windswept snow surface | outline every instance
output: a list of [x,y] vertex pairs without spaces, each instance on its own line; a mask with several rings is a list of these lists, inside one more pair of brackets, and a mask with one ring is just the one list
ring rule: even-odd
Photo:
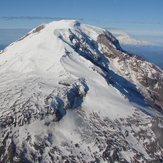
[[[104,29],[81,24],[73,20],[64,20],[57,22],[53,22],[49,24],[43,25],[31,31],[24,37],[8,46],[0,55],[0,73],[1,77],[0,82],[0,122],[2,127],[0,129],[2,132],[0,137],[2,150],[10,153],[9,148],[11,144],[16,147],[13,155],[13,159],[29,161],[30,162],[63,162],[67,160],[78,162],[97,160],[105,163],[109,159],[130,161],[139,154],[140,160],[152,159],[148,154],[143,141],[138,139],[140,131],[146,130],[148,137],[145,141],[147,145],[155,136],[150,128],[143,125],[151,125],[151,117],[142,112],[146,109],[146,113],[150,109],[148,105],[134,104],[121,92],[126,91],[118,83],[114,85],[108,83],[105,76],[109,73],[104,70],[109,69],[109,62],[102,56],[100,52],[97,55],[98,46],[103,46],[94,44],[99,34],[103,33]],[[88,50],[89,57],[85,56],[81,49]],[[150,114],[157,117],[159,114],[150,110]],[[116,150],[121,147],[120,153],[114,157]],[[154,151],[159,155],[162,149]],[[0,162],[3,162],[4,158],[1,154]],[[122,136],[129,132],[129,136]],[[137,124],[141,122],[141,127]],[[123,89],[121,91],[117,88]],[[98,61],[95,65],[96,60]]]

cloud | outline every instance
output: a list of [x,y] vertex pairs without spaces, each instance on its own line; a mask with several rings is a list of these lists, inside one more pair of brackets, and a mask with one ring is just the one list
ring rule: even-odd
[[103,27],[104,29],[113,30],[125,30],[121,28],[110,27]]
[[126,30],[122,28],[118,28],[108,27],[102,27],[105,29],[112,33],[112,34],[117,36],[120,35],[127,35],[127,32],[125,32]]
[[119,30],[109,30],[112,34],[116,36],[121,35],[128,35],[125,31]]
[[17,20],[15,19],[22,20],[46,20],[44,19],[49,20],[54,20],[69,19],[76,19],[81,21],[84,19],[82,18],[72,18],[58,17],[47,17],[33,16],[4,16],[6,17],[2,17],[2,19],[7,20]]
[[123,31],[113,30],[111,30],[112,33],[118,35],[128,35],[127,32]]
[[134,22],[130,22],[128,23],[135,24],[148,24],[155,25],[159,25],[163,24],[163,22],[144,22],[132,21]]

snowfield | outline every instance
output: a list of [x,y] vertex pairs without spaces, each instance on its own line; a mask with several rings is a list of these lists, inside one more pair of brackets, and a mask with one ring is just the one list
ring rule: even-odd
[[[0,162],[42,162],[46,163],[55,162],[137,162],[153,162],[163,160],[163,147],[157,137],[156,131],[152,130],[152,126],[157,119],[163,119],[162,111],[156,109],[156,106],[151,105],[145,101],[144,93],[148,92],[144,86],[139,83],[138,78],[128,63],[122,70],[122,66],[119,62],[117,57],[109,59],[104,53],[114,54],[118,51],[113,36],[109,39],[110,50],[103,44],[97,41],[100,34],[107,32],[100,28],[82,24],[74,20],[61,20],[63,21],[54,22],[47,24],[43,24],[29,32],[27,35],[8,46],[0,55],[0,126]],[[148,77],[152,77],[156,70],[152,69],[151,64],[144,61],[142,64],[142,69],[147,69]],[[135,59],[131,59],[130,63],[134,66],[140,63],[134,63]],[[129,56],[124,51],[123,56]],[[160,75],[163,73],[160,69]],[[162,129],[158,124],[160,131]]]

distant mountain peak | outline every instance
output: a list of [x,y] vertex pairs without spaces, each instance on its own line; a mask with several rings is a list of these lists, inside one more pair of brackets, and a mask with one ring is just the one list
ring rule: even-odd
[[127,35],[121,35],[116,37],[119,41],[121,44],[125,45],[140,46],[155,46],[157,45],[150,42],[138,39],[135,39],[130,36],[126,34]]

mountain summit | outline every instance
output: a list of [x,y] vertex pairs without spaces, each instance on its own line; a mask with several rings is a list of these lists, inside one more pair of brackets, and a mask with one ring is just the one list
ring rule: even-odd
[[136,162],[163,162],[163,144],[162,140],[163,130],[163,71],[157,66],[146,61],[135,54],[126,51],[122,49],[117,39],[109,32],[100,28],[88,25],[82,24],[74,20],[61,20],[63,21],[54,22],[47,24],[43,24],[32,30],[26,35],[13,43],[3,50],[0,54],[0,119],[0,162],[25,162],[29,163],[33,162],[38,163],[61,162],[77,162],[81,163],[90,162],[121,162],[125,163]]

